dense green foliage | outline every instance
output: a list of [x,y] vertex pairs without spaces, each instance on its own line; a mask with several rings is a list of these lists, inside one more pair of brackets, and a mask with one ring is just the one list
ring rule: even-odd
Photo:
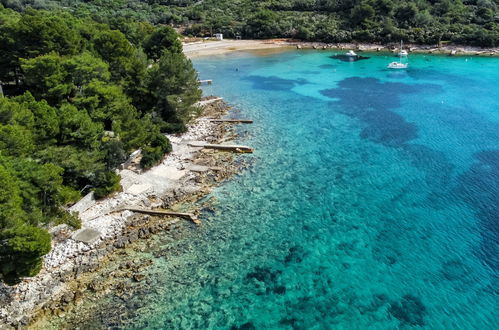
[[[122,21],[121,26],[127,34],[86,17],[76,17],[66,11],[43,11],[30,8],[18,12],[0,7],[0,80],[6,97],[0,97],[0,236],[0,280],[10,284],[16,283],[22,276],[32,276],[38,272],[42,263],[41,257],[51,250],[50,236],[45,228],[55,224],[66,223],[76,228],[80,226],[78,218],[64,210],[90,189],[94,190],[96,198],[101,198],[121,189],[120,178],[114,171],[128,156],[131,151],[143,148],[143,167],[150,167],[158,163],[171,148],[170,141],[161,133],[186,130],[185,124],[197,111],[193,105],[200,97],[196,74],[189,60],[184,57],[176,32],[170,27],[155,27],[150,24]],[[5,1],[8,6],[16,3]]]
[[133,25],[123,24],[123,17],[132,18],[137,21],[148,21],[154,23],[172,24],[186,29],[184,33],[199,36],[206,36],[216,32],[221,32],[230,37],[239,35],[245,38],[267,38],[282,37],[331,42],[363,41],[368,42],[398,42],[402,39],[408,42],[432,44],[442,41],[481,46],[499,46],[499,25],[498,0],[292,0],[138,0],[85,1],[65,0],[60,1],[40,0],[1,0],[4,4],[14,8],[21,9],[28,5],[40,8],[68,7],[77,15],[90,17],[108,23],[135,38],[147,31],[140,22]]

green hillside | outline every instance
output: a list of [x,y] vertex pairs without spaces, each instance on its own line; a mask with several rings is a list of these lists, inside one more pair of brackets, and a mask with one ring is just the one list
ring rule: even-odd
[[28,5],[42,9],[65,8],[78,15],[89,16],[100,21],[105,21],[116,27],[121,25],[120,21],[125,17],[153,23],[171,24],[184,28],[187,35],[205,36],[215,32],[221,32],[230,37],[238,35],[244,38],[267,38],[282,37],[325,42],[390,42],[402,40],[415,43],[434,44],[440,41],[448,41],[460,44],[483,46],[499,46],[499,25],[498,0],[419,0],[413,1],[391,0],[218,0],[155,0],[73,1],[1,0],[5,5],[20,11]]

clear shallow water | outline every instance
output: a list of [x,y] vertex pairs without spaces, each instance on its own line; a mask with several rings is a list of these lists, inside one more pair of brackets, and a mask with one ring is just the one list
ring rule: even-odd
[[493,329],[497,321],[499,186],[499,59],[413,55],[408,71],[395,72],[384,69],[392,57],[374,54],[369,59],[352,63],[331,59],[325,51],[290,51],[263,57],[245,53],[196,59],[194,63],[202,78],[214,80],[214,85],[205,88],[205,94],[220,95],[236,107],[238,117],[252,118],[256,123],[240,127],[240,142],[257,148],[255,154],[240,156],[252,166],[211,194],[216,198],[215,212],[204,211],[204,225],[197,229],[186,229],[186,234],[173,238],[169,232],[159,237],[148,281],[149,289],[130,298],[135,314],[131,328],[166,329],[385,329],[419,327],[430,328]]

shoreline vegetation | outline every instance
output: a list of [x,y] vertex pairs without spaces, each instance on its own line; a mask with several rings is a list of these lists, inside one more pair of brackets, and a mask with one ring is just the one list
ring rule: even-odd
[[[224,125],[198,116],[203,112],[216,118],[224,114],[228,106],[220,100],[202,100],[197,74],[190,61],[183,53],[178,34],[172,27],[127,21],[130,30],[125,33],[111,28],[108,24],[58,11],[45,11],[28,8],[20,13],[0,6],[0,131],[0,182],[4,188],[0,194],[0,328],[25,326],[37,312],[67,293],[72,280],[96,269],[106,255],[132,241],[163,229],[163,225],[147,230],[127,230],[136,224],[131,211],[116,209],[171,207],[178,201],[206,193],[210,185],[228,176],[227,164],[231,156],[225,152],[213,158],[217,153],[188,145],[188,141],[218,142],[222,137]],[[156,218],[141,215],[140,219]]]
[[51,250],[52,237],[47,230],[58,224],[67,224],[78,230],[81,226],[80,218],[67,209],[91,190],[98,200],[121,190],[120,177],[115,171],[136,149],[141,151],[140,168],[148,169],[157,164],[171,151],[171,144],[165,134],[186,132],[187,123],[199,113],[199,107],[194,106],[201,96],[197,75],[190,60],[184,56],[178,35],[172,27],[147,25],[140,38],[132,41],[131,36],[88,18],[81,19],[66,12],[39,11],[29,8],[20,13],[0,6],[0,179],[0,183],[5,188],[0,195],[0,282],[15,286],[24,278],[36,275],[42,268],[43,257]]
[[[85,243],[75,238],[79,231],[74,234],[66,224],[55,227],[51,230],[54,244],[51,252],[44,257],[43,269],[37,276],[27,279],[15,286],[0,285],[0,326],[13,327],[28,326],[39,319],[53,315],[59,315],[79,301],[86,294],[94,294],[108,289],[111,284],[105,285],[106,280],[95,279],[91,275],[106,265],[110,257],[121,251],[135,241],[148,238],[175,225],[179,221],[189,221],[184,219],[153,216],[127,211],[112,212],[117,208],[129,206],[151,209],[159,208],[175,210],[190,205],[209,193],[212,188],[231,177],[238,169],[232,161],[233,154],[189,146],[190,141],[205,141],[216,143],[229,141],[235,136],[230,124],[212,121],[226,115],[230,107],[222,100],[218,99],[211,102],[204,100],[202,115],[189,125],[187,132],[179,135],[169,135],[174,150],[159,164],[147,172],[138,173],[133,165],[121,171],[123,191],[105,199],[96,201],[92,199],[83,202],[79,205],[82,228],[99,231],[99,237]],[[142,278],[139,272],[128,271],[125,275],[138,282]],[[137,269],[142,269],[144,265],[137,265]]]
[[[371,43],[333,43],[311,42],[289,39],[244,40],[238,40],[226,39],[221,41],[215,40],[200,40],[188,42],[184,42],[183,47],[185,56],[192,58],[214,55],[221,55],[233,52],[242,51],[257,51],[263,54],[276,51],[290,49],[306,49],[329,50],[337,51],[350,50],[374,52],[384,52],[397,53],[399,49],[399,45],[395,44],[388,44],[384,45]],[[455,56],[499,56],[499,47],[480,47],[456,45],[425,45],[407,44],[403,47],[411,53],[431,54]]]

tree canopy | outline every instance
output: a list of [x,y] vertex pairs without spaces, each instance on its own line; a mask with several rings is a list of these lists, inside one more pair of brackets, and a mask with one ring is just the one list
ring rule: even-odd
[[[163,133],[183,131],[195,110],[194,104],[200,97],[196,74],[190,61],[183,56],[177,34],[172,28],[124,19],[116,22],[119,30],[102,21],[98,22],[86,16],[77,16],[61,10],[44,11],[24,7],[24,2],[2,1],[20,12],[0,7],[0,80],[6,97],[0,97],[0,183],[3,187],[0,193],[0,281],[15,285],[22,277],[35,275],[42,267],[42,257],[51,250],[51,238],[46,228],[63,223],[76,227],[80,226],[77,216],[67,213],[67,207],[81,198],[81,194],[94,190],[96,198],[101,198],[121,189],[120,178],[114,170],[133,150],[143,149],[143,166],[147,168],[157,164],[172,147]],[[44,8],[49,3],[35,2]]]
[[[461,44],[481,46],[499,46],[499,1],[495,0],[299,0],[184,0],[180,1],[166,0],[95,1],[73,0],[52,1],[48,0],[1,0],[6,5],[17,10],[32,6],[49,9],[66,7],[81,17],[92,17],[124,32],[130,40],[137,40],[150,32],[144,22],[155,24],[170,24],[183,30],[186,35],[207,36],[220,32],[229,37],[241,36],[245,38],[298,38],[312,41],[341,42],[361,41],[370,42],[398,42],[402,39],[408,42],[427,44],[434,44],[440,41],[448,41]],[[132,20],[139,23],[129,24],[126,19]]]

